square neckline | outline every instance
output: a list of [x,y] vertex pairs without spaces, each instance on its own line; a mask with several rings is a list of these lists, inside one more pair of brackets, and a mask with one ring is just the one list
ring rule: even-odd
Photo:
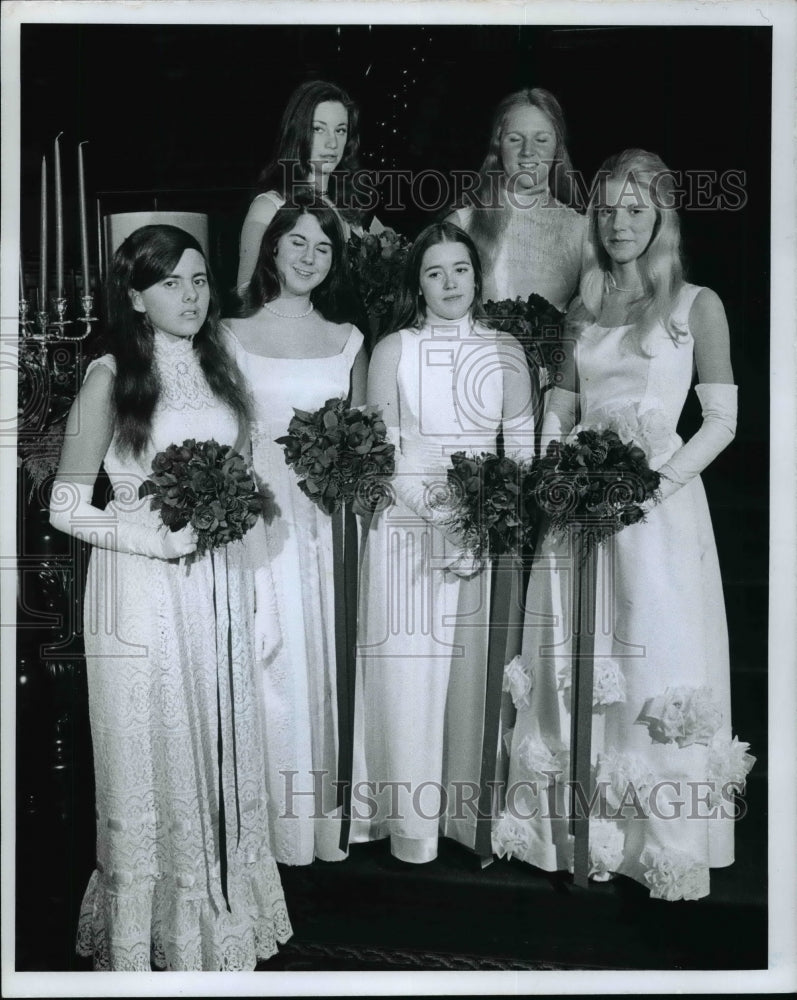
[[304,358],[290,357],[283,357],[268,355],[263,355],[253,352],[246,348],[232,328],[223,322],[219,325],[226,330],[235,341],[238,346],[247,356],[270,361],[280,361],[299,362],[329,360],[333,360],[346,355],[351,341],[358,331],[354,324],[350,324],[350,330],[341,350],[333,355],[312,356]]

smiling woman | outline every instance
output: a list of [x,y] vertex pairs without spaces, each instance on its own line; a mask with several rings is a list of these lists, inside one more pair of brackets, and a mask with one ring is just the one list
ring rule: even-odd
[[567,149],[564,114],[555,96],[539,87],[514,93],[503,99],[495,111],[488,152],[480,169],[478,185],[448,220],[462,226],[474,239],[484,267],[484,301],[525,298],[536,292],[561,311],[565,309],[577,288],[581,256],[581,243],[585,227],[584,218],[571,208],[572,167]]
[[239,363],[248,377],[255,409],[252,439],[255,470],[273,490],[279,514],[268,526],[268,563],[274,567],[282,642],[270,657],[263,672],[270,826],[278,862],[295,865],[310,863],[317,857],[331,862],[345,857],[338,847],[340,828],[333,782],[337,775],[337,738],[332,551],[332,521],[298,489],[296,478],[276,440],[285,434],[296,408],[312,412],[334,397],[348,397],[352,406],[364,403],[365,363],[362,334],[352,324],[339,322],[346,285],[343,233],[337,212],[307,191],[277,210],[264,235],[252,278],[243,294],[243,306],[237,319],[226,320],[237,346]]
[[[292,230],[278,238],[274,261],[281,285],[280,299],[305,298],[309,292],[325,279],[332,264],[332,243],[312,216],[305,213],[300,216]],[[274,307],[264,302],[265,307],[274,312]],[[277,315],[296,315],[277,313]]]

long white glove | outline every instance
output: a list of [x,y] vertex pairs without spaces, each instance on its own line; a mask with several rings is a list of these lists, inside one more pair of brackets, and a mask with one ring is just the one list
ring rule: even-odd
[[737,385],[722,383],[697,384],[695,389],[702,406],[703,421],[698,431],[658,470],[662,478],[660,489],[662,499],[666,499],[703,471],[731,442],[735,436],[737,416]]
[[390,483],[391,489],[407,508],[438,531],[444,538],[445,550],[443,567],[460,576],[468,577],[480,572],[482,564],[464,544],[461,535],[448,523],[452,512],[445,506],[439,507],[429,504],[434,492],[430,487],[439,482],[441,494],[445,493],[446,485],[445,473],[431,474],[426,478],[402,460],[398,431],[394,428],[388,428],[388,440],[395,446],[395,474]]
[[120,519],[116,505],[112,501],[103,511],[91,504],[93,486],[57,479],[53,485],[50,504],[50,522],[52,526],[76,538],[101,548],[166,560],[176,559],[194,552],[197,544],[195,531],[190,525],[174,533],[165,526],[154,528]]
[[254,628],[255,654],[256,660],[267,660],[280,644],[282,637],[272,575],[269,566],[261,566],[254,572],[255,598],[255,615]]

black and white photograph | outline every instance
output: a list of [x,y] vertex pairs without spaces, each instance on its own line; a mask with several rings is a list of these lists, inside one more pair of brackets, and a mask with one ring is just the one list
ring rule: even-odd
[[785,3],[514,3],[20,2],[2,8],[2,583],[2,973],[4,996],[94,996],[793,992],[797,987],[795,584],[796,284],[795,8]]

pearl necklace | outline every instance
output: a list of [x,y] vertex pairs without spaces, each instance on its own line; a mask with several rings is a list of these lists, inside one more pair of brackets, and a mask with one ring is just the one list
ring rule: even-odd
[[273,314],[281,318],[297,319],[309,316],[314,310],[314,305],[311,303],[308,309],[303,312],[295,314],[288,314],[281,312],[273,307],[269,302],[265,302],[263,307]]

